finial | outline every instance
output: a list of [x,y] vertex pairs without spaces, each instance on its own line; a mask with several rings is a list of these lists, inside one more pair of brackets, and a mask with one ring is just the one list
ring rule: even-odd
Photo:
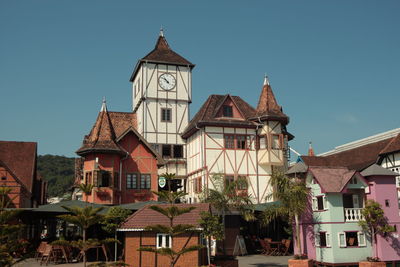
[[161,25],[160,31],[159,37],[160,35],[160,37],[164,37],[163,27]]
[[263,85],[270,85],[269,82],[268,76],[265,74],[264,78],[264,82]]
[[313,150],[312,146],[312,142],[310,141],[309,143],[308,156],[315,156],[314,150]]
[[107,111],[106,101],[106,97],[103,97],[102,105],[101,108],[100,112]]

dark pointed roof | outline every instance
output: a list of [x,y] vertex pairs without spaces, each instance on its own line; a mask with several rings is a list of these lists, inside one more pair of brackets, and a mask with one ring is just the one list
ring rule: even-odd
[[124,150],[117,144],[116,139],[115,131],[113,126],[111,120],[109,113],[106,108],[102,108],[98,116],[96,122],[91,131],[89,135],[85,136],[82,147],[75,153],[82,156],[82,155],[93,152],[101,152],[118,153],[125,154]]
[[[247,119],[254,116],[255,112],[255,109],[240,97],[228,95],[210,95],[206,101],[190,122],[184,131],[182,135],[183,138],[186,138],[196,131],[196,127],[199,127],[207,125],[222,126],[255,127],[256,127],[255,123]],[[218,112],[223,104],[227,99],[230,99],[243,117],[244,118],[235,118],[221,117],[217,116]]]
[[264,84],[260,95],[258,104],[256,110],[255,116],[262,121],[267,120],[276,120],[280,121],[285,124],[287,124],[289,120],[288,116],[282,112],[282,108],[277,102],[271,87],[266,76],[265,79]]
[[162,63],[166,64],[179,65],[188,66],[192,69],[195,65],[181,56],[170,48],[166,39],[162,33],[160,35],[153,50],[140,60],[138,62],[129,81],[133,81],[140,66],[142,62]]

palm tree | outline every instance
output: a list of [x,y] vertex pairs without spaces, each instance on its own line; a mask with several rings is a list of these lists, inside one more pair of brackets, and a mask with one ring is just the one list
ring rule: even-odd
[[87,184],[81,183],[80,185],[79,183],[79,188],[85,195],[85,202],[87,202],[88,196],[89,195],[92,193],[92,188],[93,190],[94,186],[93,184]]
[[83,240],[80,240],[76,242],[77,247],[81,248],[81,253],[83,253],[83,258],[84,266],[86,267],[86,252],[90,245],[96,243],[96,240],[87,240],[87,231],[89,227],[102,221],[104,216],[98,213],[103,210],[103,207],[95,208],[91,206],[86,206],[82,208],[76,207],[67,207],[63,206],[63,208],[70,212],[72,214],[68,214],[57,216],[60,218],[70,223],[77,225],[81,227],[83,236]]
[[[213,188],[204,188],[204,189],[200,198],[202,202],[209,203],[218,211],[218,215],[222,217],[223,232],[223,236],[225,236],[225,215],[230,212],[234,210],[239,212],[246,221],[250,221],[255,219],[254,212],[254,208],[251,200],[251,196],[247,192],[248,183],[246,179],[240,177],[236,180],[230,181],[225,180],[223,174],[213,174],[211,177],[211,181],[214,186]],[[223,251],[225,254],[225,242],[223,242]],[[208,251],[210,251],[209,245],[211,244],[208,241]]]
[[[196,207],[177,207],[175,204],[177,200],[182,198],[187,194],[181,191],[177,192],[164,191],[156,192],[152,191],[161,199],[166,200],[170,205],[166,207],[156,205],[150,206],[151,209],[165,216],[169,219],[169,225],[167,226],[159,224],[146,227],[145,230],[159,233],[163,233],[167,234],[171,236],[172,242],[170,243],[174,244],[174,238],[179,235],[192,231],[195,227],[194,225],[186,224],[174,224],[174,219],[180,215],[188,213],[192,211]],[[194,251],[201,249],[204,246],[198,245],[195,245],[187,247],[184,246],[181,250],[177,251],[172,248],[157,248],[141,247],[137,250],[156,253],[165,256],[169,257],[170,261],[170,267],[174,267],[181,255]],[[175,177],[175,174],[167,174],[169,173],[161,175],[167,178],[169,181]]]
[[267,199],[279,200],[279,204],[274,205],[262,212],[262,221],[266,224],[279,217],[286,217],[289,222],[295,220],[295,233],[296,231],[295,240],[296,244],[299,250],[299,254],[302,254],[302,248],[300,238],[300,217],[307,209],[309,201],[309,191],[305,184],[305,182],[296,178],[290,178],[281,172],[274,172],[269,181],[269,185],[274,191],[267,196]]

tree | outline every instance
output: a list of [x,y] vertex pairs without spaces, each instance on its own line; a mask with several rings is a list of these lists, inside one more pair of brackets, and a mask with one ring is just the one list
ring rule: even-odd
[[200,226],[204,230],[202,231],[203,235],[207,238],[207,249],[208,263],[210,266],[211,262],[211,250],[210,246],[212,237],[216,240],[223,240],[224,236],[224,225],[222,224],[220,216],[207,212],[201,212],[201,217],[199,221]]
[[12,192],[12,188],[8,187],[1,186],[0,189],[0,266],[11,266],[25,259],[27,255],[24,256],[18,260],[15,260],[13,257],[17,252],[22,250],[27,244],[26,242],[22,242],[18,239],[24,227],[24,225],[18,223],[17,217],[20,212],[19,210],[8,210],[7,208],[11,205],[12,201],[7,195]]
[[[120,226],[127,218],[132,212],[129,210],[118,207],[110,207],[105,215],[102,224],[102,229],[106,231],[107,233],[112,234],[116,237],[114,238],[117,239],[117,230]],[[117,254],[117,243],[115,243],[115,259],[114,259],[116,262]]]
[[86,184],[83,183],[79,184],[79,187],[80,191],[84,193],[85,195],[85,201],[86,203],[88,199],[88,195],[90,195],[91,194],[94,187],[94,185],[92,184]]
[[[246,221],[255,220],[254,212],[254,208],[251,200],[251,196],[247,192],[248,183],[246,179],[240,177],[236,180],[232,181],[225,180],[223,174],[212,174],[211,181],[213,185],[213,188],[204,188],[200,197],[201,201],[205,203],[209,203],[217,210],[218,214],[222,218],[223,232],[223,236],[225,236],[225,215],[230,213],[234,210],[239,212]],[[225,254],[225,242],[223,242],[223,251]]]
[[[170,204],[165,207],[157,205],[150,206],[151,209],[165,216],[169,219],[169,225],[167,226],[159,224],[146,227],[145,230],[148,231],[167,234],[171,237],[173,245],[176,237],[189,231],[193,231],[195,227],[194,225],[186,224],[174,224],[174,219],[179,216],[183,214],[190,213],[196,207],[177,207],[175,203],[178,199],[182,198],[187,194],[181,191],[179,192],[162,191],[158,192],[152,192],[160,198],[165,200]],[[179,251],[177,251],[172,248],[157,248],[141,247],[137,250],[141,251],[145,251],[159,254],[165,256],[169,257],[170,263],[169,262],[170,267],[174,267],[181,255],[200,249],[203,246],[199,245],[193,245],[195,246],[184,247]],[[169,173],[161,175],[164,177],[168,177],[168,179],[172,179],[174,176],[174,174],[167,174]]]
[[[394,232],[395,228],[389,225],[388,221],[380,204],[373,200],[367,200],[365,206],[361,211],[362,217],[363,215],[363,219],[358,223],[364,231],[370,234],[372,241],[376,248],[377,239],[377,235],[383,235],[387,233]],[[376,249],[374,251],[375,256],[377,256]]]
[[92,246],[99,244],[99,241],[95,239],[87,239],[87,232],[88,228],[95,224],[96,224],[103,220],[103,215],[98,213],[103,210],[103,207],[98,208],[94,208],[91,206],[87,206],[82,208],[76,207],[67,207],[63,206],[63,208],[70,212],[72,214],[68,214],[57,216],[60,218],[70,223],[80,226],[82,230],[83,238],[82,240],[74,241],[71,242],[71,245],[80,249],[83,255],[83,259],[84,265],[86,267],[87,258],[86,257],[86,251]]
[[300,238],[300,217],[307,209],[309,202],[309,191],[306,186],[304,181],[296,178],[290,178],[281,172],[274,172],[269,181],[269,186],[274,190],[267,197],[267,199],[279,200],[279,204],[275,204],[263,211],[261,216],[263,223],[267,224],[279,217],[287,218],[289,222],[295,221],[295,241],[301,256],[302,252],[302,248]]

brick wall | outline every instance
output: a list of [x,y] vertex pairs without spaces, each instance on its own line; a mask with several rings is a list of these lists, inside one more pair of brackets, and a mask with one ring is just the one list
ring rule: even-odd
[[[162,267],[169,266],[169,257],[157,255],[155,253],[147,252],[140,252],[136,250],[141,246],[151,247],[155,248],[156,244],[156,234],[148,232],[125,232],[125,262],[132,267]],[[186,234],[175,237],[172,244],[174,250],[181,250],[183,246],[187,243],[187,247],[197,245],[199,241],[199,233],[194,233],[190,239],[190,234]],[[197,267],[203,264],[199,261],[199,252],[195,251],[186,254],[180,257],[175,267]]]

